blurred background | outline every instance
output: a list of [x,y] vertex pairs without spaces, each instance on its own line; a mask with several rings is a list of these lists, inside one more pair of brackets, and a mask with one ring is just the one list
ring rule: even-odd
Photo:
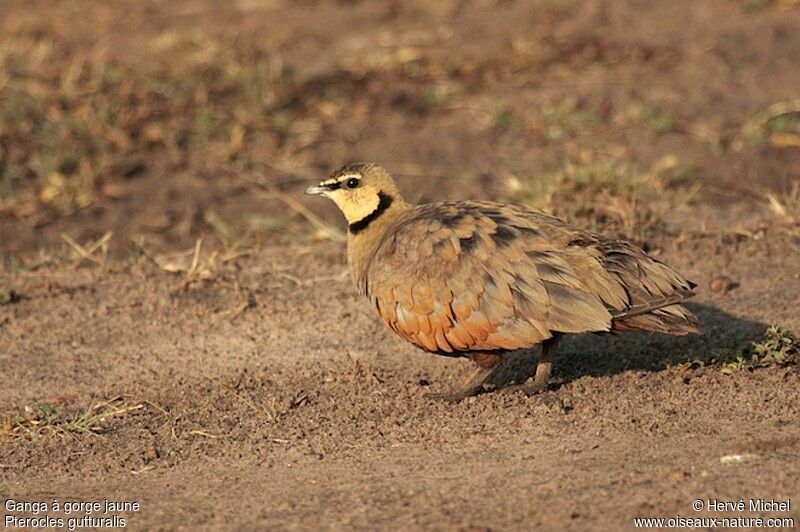
[[651,248],[660,236],[752,224],[754,219],[794,223],[800,214],[800,3],[795,0],[634,1],[512,0],[371,1],[195,0],[146,1],[4,0],[0,5],[0,253],[4,260],[32,268],[82,250],[121,256],[139,249],[154,253],[191,248],[201,236],[213,248],[230,251],[284,242],[340,237],[344,225],[331,204],[302,197],[303,188],[349,160],[370,160],[390,168],[411,200],[494,198],[533,204],[589,227],[625,235]]

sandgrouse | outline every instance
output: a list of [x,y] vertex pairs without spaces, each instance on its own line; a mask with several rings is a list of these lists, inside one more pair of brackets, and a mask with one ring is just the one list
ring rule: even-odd
[[697,317],[679,303],[692,296],[695,285],[669,266],[653,258],[631,243],[582,231],[549,214],[523,206],[487,201],[448,201],[414,206],[404,200],[390,174],[378,165],[352,162],[331,174],[329,178],[307,189],[306,194],[322,194],[336,203],[348,222],[348,263],[353,280],[392,331],[426,351],[444,355],[471,358],[477,367],[461,390],[434,396],[455,401],[478,393],[500,365],[504,352],[543,344],[533,382],[513,387],[532,395],[547,388],[557,343],[562,334],[640,330],[678,335],[699,332]]

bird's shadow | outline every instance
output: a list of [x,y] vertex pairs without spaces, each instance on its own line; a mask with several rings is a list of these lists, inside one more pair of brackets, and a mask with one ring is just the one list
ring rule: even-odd
[[[554,380],[566,382],[585,376],[607,376],[631,370],[648,371],[658,371],[676,365],[695,362],[704,363],[733,361],[736,354],[762,338],[768,325],[760,322],[738,318],[716,308],[700,304],[686,304],[688,308],[699,316],[703,333],[677,337],[659,333],[631,332],[616,334],[595,334],[567,335],[560,343],[554,369]],[[503,369],[492,379],[491,384],[500,388],[512,382],[523,382],[534,375],[539,348],[527,351],[517,351],[505,357]]]

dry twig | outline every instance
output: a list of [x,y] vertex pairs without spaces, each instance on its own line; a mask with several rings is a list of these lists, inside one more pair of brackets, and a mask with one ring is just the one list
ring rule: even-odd
[[[102,267],[107,266],[107,244],[112,236],[112,232],[108,231],[96,241],[85,246],[78,243],[67,234],[61,233],[60,237],[77,253],[79,258],[78,263],[84,260],[90,261]],[[93,255],[100,249],[103,255],[102,258],[98,258]]]

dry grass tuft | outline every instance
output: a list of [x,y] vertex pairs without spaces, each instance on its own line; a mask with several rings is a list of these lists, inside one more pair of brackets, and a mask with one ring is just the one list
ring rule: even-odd
[[51,398],[42,402],[24,407],[22,415],[15,418],[5,420],[3,424],[3,434],[8,437],[29,437],[47,435],[67,436],[74,437],[103,434],[111,430],[111,421],[116,418],[126,417],[148,408],[149,402],[120,395],[107,400],[92,403],[83,410],[70,409],[65,398]]
[[143,242],[135,242],[136,251],[166,272],[183,275],[184,286],[197,281],[213,279],[222,266],[250,254],[250,250],[244,249],[237,245],[220,250],[207,251],[203,246],[203,238],[198,238],[193,247],[189,249],[156,254],[151,254],[146,248]]
[[744,147],[746,141],[766,141],[776,147],[800,147],[800,99],[791,100],[776,102],[765,109],[755,114],[743,124],[740,130],[735,136],[731,145],[734,150],[739,151]]
[[548,210],[561,217],[593,230],[630,238],[643,243],[656,231],[663,228],[663,223],[657,209],[691,201],[699,187],[692,175],[692,170],[681,166],[674,157],[669,156],[658,162],[648,172],[638,172],[612,158],[603,159],[583,165],[569,164],[561,171],[522,183],[519,192],[523,200],[535,206]]
[[766,193],[765,196],[772,211],[776,213],[780,217],[784,218],[793,223],[800,222],[800,178],[791,185],[788,191],[783,194]]

